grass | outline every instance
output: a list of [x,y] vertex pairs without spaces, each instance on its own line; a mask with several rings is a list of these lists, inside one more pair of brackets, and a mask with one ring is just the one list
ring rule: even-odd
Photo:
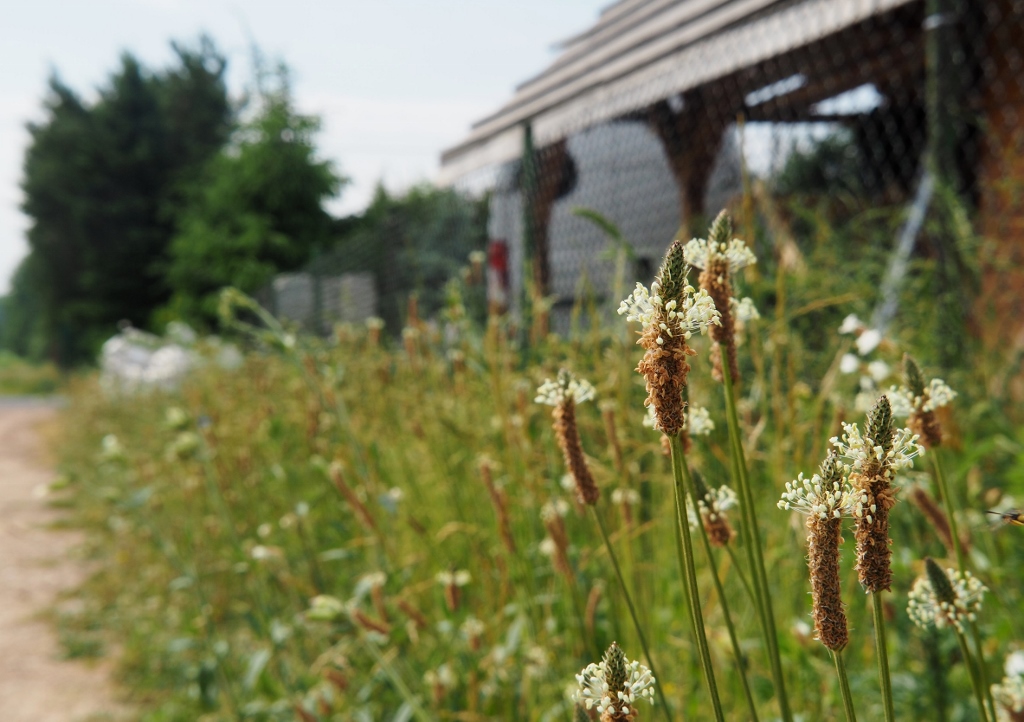
[[[483,329],[471,328],[455,302],[449,309],[447,333],[421,321],[393,348],[364,331],[343,327],[329,343],[265,330],[241,369],[228,372],[209,364],[178,392],[125,397],[101,393],[94,378],[73,380],[58,449],[76,523],[88,531],[89,551],[99,570],[83,588],[82,630],[101,629],[116,642],[120,678],[147,720],[570,720],[573,677],[615,640],[632,660],[644,657],[622,588],[627,585],[674,719],[709,719],[713,713],[677,562],[673,472],[658,435],[643,426],[643,380],[632,371],[640,355],[623,323],[603,318],[563,339],[552,336],[521,348],[514,329],[496,317]],[[755,288],[786,289],[787,306],[745,327],[735,421],[746,462],[789,705],[798,719],[839,719],[845,707],[834,657],[811,637],[804,525],[775,507],[785,482],[817,468],[839,416],[852,421],[856,379],[834,373],[849,342],[828,332],[851,291],[837,275],[829,297],[814,295],[825,286],[782,275]],[[967,504],[960,519],[973,532],[972,564],[992,591],[978,622],[990,679],[999,679],[997,664],[1022,636],[1020,567],[1024,542],[1011,528],[991,531],[975,512],[1001,493],[1020,492],[1024,439],[984,397],[982,379],[952,378],[962,391],[947,425],[946,481]],[[942,559],[945,548],[915,507],[900,502],[891,513],[895,583],[884,599],[895,719],[978,720],[971,674],[952,635],[921,631],[906,617],[906,596],[927,554]],[[594,508],[610,544],[562,483],[566,470],[545,407],[533,402],[536,387],[564,366],[592,381],[615,422],[607,425],[595,403],[576,408],[582,445],[602,496]],[[758,716],[769,721],[779,714],[770,655],[748,583],[757,580],[741,549],[716,559]],[[876,668],[871,602],[857,585],[851,542],[842,547],[843,592],[852,631],[841,661],[861,720],[882,719],[884,706]],[[691,548],[704,632],[725,719],[747,719],[749,708],[704,545]],[[695,437],[685,460],[714,487],[730,483],[737,450],[730,441],[722,390],[711,378],[707,343],[695,338],[689,402],[707,407],[717,426],[708,436]],[[556,571],[540,509],[553,500],[562,500],[571,574]],[[503,537],[495,502],[479,472],[483,456],[505,498],[511,541]],[[630,517],[611,498],[618,487],[639,492]],[[92,633],[68,635],[70,653],[88,651]],[[902,350],[892,341],[878,353],[896,369]],[[901,483],[929,483],[916,470]],[[607,548],[621,562],[621,586]],[[730,521],[742,530],[744,516],[737,509]],[[644,703],[641,719],[660,714]]]
[[0,352],[0,395],[20,396],[41,395],[47,395],[55,393],[60,387],[62,381],[60,373],[52,363],[34,364],[23,360],[7,352]]

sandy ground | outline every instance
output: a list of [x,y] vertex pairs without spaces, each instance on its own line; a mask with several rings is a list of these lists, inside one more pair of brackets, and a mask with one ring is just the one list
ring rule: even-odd
[[49,508],[41,493],[54,474],[47,464],[39,428],[55,416],[54,406],[30,401],[0,400],[0,722],[72,722],[121,719],[125,711],[115,701],[115,693],[104,666],[63,660],[53,627],[39,617],[61,592],[82,581],[83,570],[70,553],[79,540],[76,534],[47,528],[60,514]]

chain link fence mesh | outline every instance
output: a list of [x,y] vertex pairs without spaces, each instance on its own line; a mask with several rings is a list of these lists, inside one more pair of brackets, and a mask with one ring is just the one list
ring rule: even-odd
[[[771,266],[816,270],[827,252],[873,269],[865,303],[879,327],[893,320],[901,291],[922,258],[934,272],[916,291],[946,299],[937,306],[941,321],[965,322],[977,308],[961,300],[981,288],[981,298],[997,319],[988,332],[997,338],[1010,332],[1024,297],[1021,191],[1024,99],[1024,3],[1016,0],[623,0],[606,8],[593,26],[565,43],[548,69],[521,85],[507,104],[476,124],[465,140],[443,154],[441,176],[446,205],[427,245],[397,243],[386,222],[366,226],[357,243],[314,261],[302,275],[278,278],[277,310],[324,332],[336,321],[357,321],[379,314],[397,331],[408,294],[425,294],[436,311],[446,274],[465,276],[468,251],[486,251],[489,307],[520,314],[532,298],[548,300],[554,330],[566,330],[573,305],[584,295],[612,308],[623,281],[649,280],[676,231],[699,236],[719,208],[731,208],[739,232]],[[308,313],[286,309],[288,295],[302,295]],[[425,264],[410,253],[432,255]],[[318,291],[296,291],[305,282]]]

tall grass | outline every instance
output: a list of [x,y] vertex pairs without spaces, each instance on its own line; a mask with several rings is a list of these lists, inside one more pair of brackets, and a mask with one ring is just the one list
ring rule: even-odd
[[[629,659],[642,660],[641,629],[672,719],[709,719],[716,695],[725,719],[776,719],[780,674],[794,714],[805,720],[835,719],[854,704],[861,719],[882,719],[887,701],[879,691],[871,607],[853,575],[853,543],[840,548],[851,640],[839,658],[812,638],[803,524],[773,508],[788,481],[819,464],[840,418],[851,418],[857,377],[841,378],[834,370],[849,343],[832,332],[850,300],[841,278],[827,298],[816,295],[827,284],[802,280],[771,260],[763,303],[785,288],[786,308],[740,329],[734,423],[727,423],[725,399],[711,376],[709,344],[694,336],[689,403],[708,407],[716,426],[709,436],[693,436],[684,461],[715,487],[729,482],[740,444],[760,534],[743,533],[764,560],[753,567],[734,549],[712,562],[704,545],[691,546],[693,605],[678,570],[677,480],[658,436],[643,426],[645,392],[632,339],[620,321],[599,322],[564,339],[549,335],[524,349],[504,318],[474,330],[453,295],[444,328],[413,319],[399,344],[370,329],[342,328],[327,342],[264,328],[241,370],[223,371],[210,364],[178,392],[119,397],[100,393],[93,379],[74,381],[59,451],[74,520],[86,529],[97,571],[81,592],[82,611],[62,617],[66,638],[106,640],[117,653],[121,680],[148,720],[568,720],[573,714],[574,676],[616,641]],[[1008,529],[991,532],[974,512],[1024,476],[996,476],[994,469],[1019,469],[1024,441],[967,382],[947,424],[946,482],[966,504],[958,521],[974,533],[969,564],[992,592],[976,621],[985,659],[998,660],[1021,636],[1019,573],[1024,544]],[[979,719],[975,663],[962,657],[954,637],[917,630],[904,609],[923,557],[946,555],[940,537],[914,507],[898,503],[891,515],[893,585],[882,603],[895,719]],[[576,496],[545,407],[533,402],[536,387],[564,367],[593,382],[602,405],[580,405],[575,419],[587,464],[601,493],[591,517]],[[771,641],[763,635],[758,588],[771,597],[780,666],[773,673]],[[879,352],[895,369],[902,350],[892,340]],[[655,719],[656,710],[637,704],[640,719]],[[708,694],[707,671],[713,671],[717,695]]]
[[60,373],[53,363],[31,363],[5,351],[0,351],[0,395],[11,395],[15,396],[32,395],[46,395],[55,393],[59,388],[62,382]]

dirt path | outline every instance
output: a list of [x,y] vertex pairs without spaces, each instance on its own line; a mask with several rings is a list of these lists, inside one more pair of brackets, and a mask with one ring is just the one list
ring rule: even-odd
[[76,534],[47,528],[60,514],[49,508],[41,493],[54,474],[47,466],[38,426],[54,418],[55,408],[37,403],[0,400],[0,719],[4,722],[72,722],[114,719],[120,711],[105,668],[60,660],[60,649],[52,626],[37,617],[52,603],[59,592],[73,586],[82,580],[82,569],[68,554],[78,540]]

